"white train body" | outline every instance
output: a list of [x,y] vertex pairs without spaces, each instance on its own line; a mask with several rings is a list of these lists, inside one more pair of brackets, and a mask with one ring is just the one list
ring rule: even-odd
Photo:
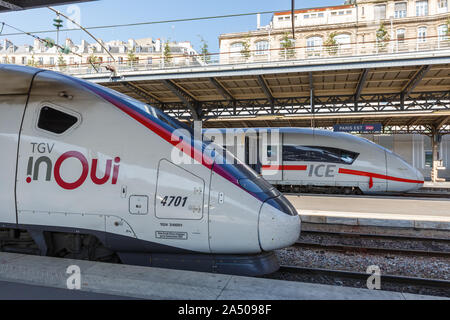
[[[220,165],[212,155],[207,163],[200,157],[203,143],[190,138],[179,139],[175,130],[181,128],[179,123],[155,109],[112,90],[53,72],[30,68],[0,65],[0,146],[2,151],[0,159],[0,228],[7,230],[27,230],[37,244],[41,254],[52,254],[62,243],[51,243],[48,237],[60,233],[69,236],[78,234],[95,236],[107,249],[117,253],[124,262],[148,265],[172,266],[156,263],[155,259],[170,260],[174,267],[179,267],[180,254],[188,256],[198,254],[196,263],[204,258],[208,267],[185,266],[190,269],[217,270],[221,272],[240,273],[239,267],[218,265],[217,258],[224,259],[229,255],[248,256],[253,264],[244,274],[259,274],[274,271],[274,261],[263,252],[291,245],[299,237],[300,223],[297,213],[282,195],[245,165]],[[181,155],[190,158],[190,163],[175,163],[172,157]],[[244,181],[250,181],[257,191],[245,187]],[[76,256],[73,250],[63,248]],[[186,145],[193,147],[188,153]]]
[[[307,187],[347,191],[356,190],[365,193],[405,192],[419,189],[423,186],[424,178],[420,172],[394,153],[366,139],[347,134],[323,130],[302,128],[251,128],[246,129],[210,129],[204,130],[205,135],[222,145],[233,154],[250,164],[259,171],[266,180],[284,190],[300,189],[305,191]],[[224,138],[227,132],[236,136],[237,145],[228,146],[226,140],[231,141],[230,137]]]

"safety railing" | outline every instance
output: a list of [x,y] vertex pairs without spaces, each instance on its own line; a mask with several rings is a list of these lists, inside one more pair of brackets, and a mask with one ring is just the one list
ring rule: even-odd
[[450,50],[450,36],[434,36],[436,37],[416,38],[379,41],[352,43],[344,43],[333,45],[328,45],[292,46],[287,46],[279,48],[269,48],[257,50],[237,50],[223,51],[219,53],[213,53],[194,55],[180,54],[168,56],[153,56],[144,60],[137,59],[132,61],[123,59],[119,62],[99,62],[64,65],[45,65],[40,67],[75,75],[102,73],[112,73],[119,74],[134,71],[150,71],[154,70],[188,68],[203,66],[231,65],[288,61],[296,61],[300,63],[304,60],[327,58],[337,58],[357,56],[380,55],[387,55],[416,52]]

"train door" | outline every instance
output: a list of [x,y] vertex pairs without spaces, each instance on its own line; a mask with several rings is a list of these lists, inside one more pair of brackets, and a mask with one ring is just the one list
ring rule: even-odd
[[259,150],[259,156],[261,160],[262,166],[262,174],[264,178],[270,182],[275,184],[279,181],[283,180],[283,161],[282,156],[283,134],[277,131],[277,132],[273,131],[260,132]]
[[[210,174],[206,175],[204,171],[209,169],[200,165],[187,165],[179,166],[166,159],[162,159],[159,163],[158,168],[157,187],[155,197],[155,215],[157,219],[157,228],[155,232],[156,239],[167,245],[175,245],[179,247],[188,247],[191,249],[205,252],[209,252],[208,215],[207,200],[209,196],[209,180]],[[201,177],[209,177],[207,181]],[[182,245],[184,241],[187,245]]]
[[261,174],[261,162],[259,156],[259,135],[256,131],[256,133],[249,135],[245,135],[244,149],[245,151],[245,163],[258,173]]
[[0,143],[1,147],[0,168],[0,223],[16,223],[16,208],[14,187],[16,183],[16,173],[17,151],[19,139],[19,133],[23,114],[27,99],[27,95],[0,95]]

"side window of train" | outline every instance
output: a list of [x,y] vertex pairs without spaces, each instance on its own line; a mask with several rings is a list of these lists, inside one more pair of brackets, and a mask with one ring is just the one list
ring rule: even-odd
[[37,128],[46,132],[54,134],[59,135],[66,133],[69,129],[74,128],[77,123],[79,123],[81,117],[77,114],[73,112],[60,107],[57,107],[49,104],[45,104],[40,108],[37,123]]
[[283,161],[304,161],[321,162],[338,163],[351,165],[355,161],[359,154],[359,153],[354,152],[337,148],[330,147],[312,146],[300,146],[285,145],[283,148]]
[[268,160],[276,160],[277,156],[277,146],[272,145],[268,145],[267,148],[267,156]]

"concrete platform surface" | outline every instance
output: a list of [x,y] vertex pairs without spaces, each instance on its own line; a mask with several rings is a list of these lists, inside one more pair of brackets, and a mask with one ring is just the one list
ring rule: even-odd
[[450,192],[450,182],[446,181],[447,182],[437,182],[425,181],[423,187],[425,189],[429,189],[427,188],[433,189],[437,188],[438,189],[449,189]]
[[401,198],[389,196],[382,196],[378,197],[370,196],[319,195],[287,195],[288,199],[298,211],[301,216],[303,221],[314,223],[332,223],[337,224],[360,225],[414,228],[423,229],[431,229],[450,230],[450,199],[434,199],[425,198],[421,199],[413,198]]
[[94,293],[128,297],[149,299],[206,300],[225,300],[234,299],[238,300],[257,299],[268,300],[331,299],[346,300],[351,299],[376,300],[383,299],[388,300],[441,299],[436,297],[384,291],[285,281],[185,271],[114,264],[6,253],[0,253],[0,281],[17,283],[54,288],[67,289],[67,279],[71,276],[66,273],[68,266],[75,265],[80,266],[81,274],[81,291]]

